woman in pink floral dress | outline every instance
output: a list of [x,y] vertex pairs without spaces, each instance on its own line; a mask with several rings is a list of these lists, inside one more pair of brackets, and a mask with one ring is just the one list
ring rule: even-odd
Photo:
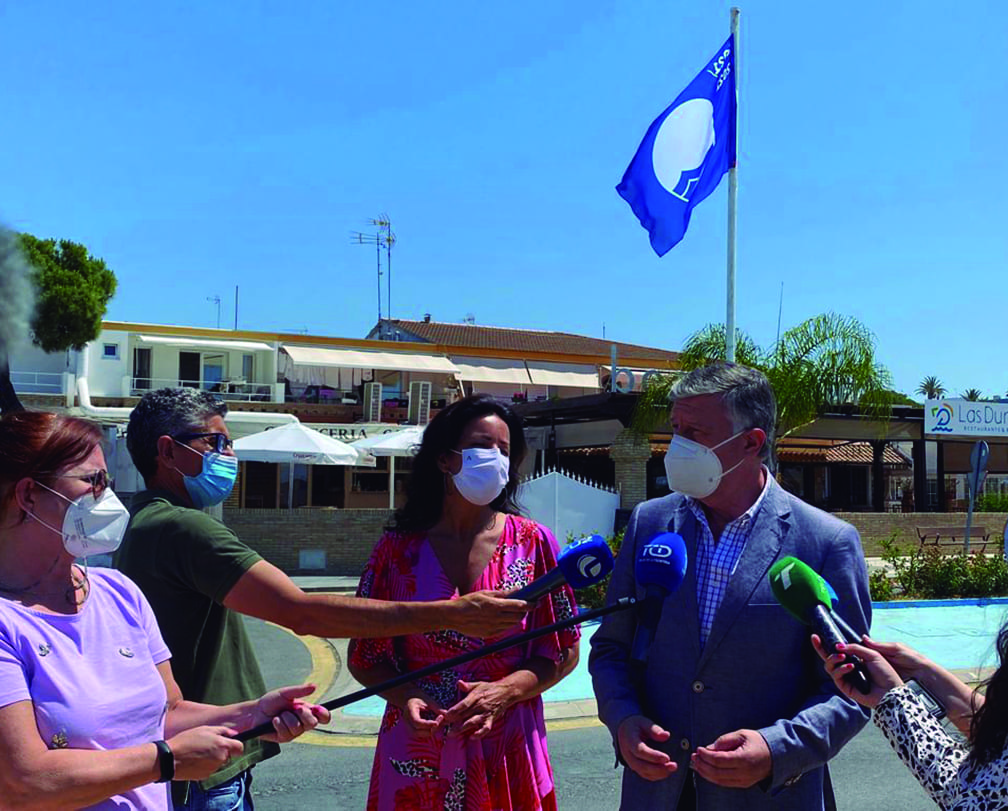
[[[575,629],[549,635],[384,693],[388,703],[379,734],[368,797],[368,811],[412,809],[416,811],[550,811],[557,808],[540,693],[567,675],[578,662],[578,633]],[[361,579],[358,595],[389,600],[439,600],[482,589],[509,591],[525,585],[556,566],[557,544],[548,529],[518,515],[514,497],[518,485],[517,472],[526,450],[521,421],[510,409],[488,397],[476,395],[457,402],[440,412],[426,429],[413,465],[406,505],[396,514],[395,525],[378,541]],[[349,668],[361,684],[371,685],[482,646],[487,642],[448,630],[391,639],[353,640]],[[507,637],[571,616],[575,609],[573,592],[565,586],[540,600]]]

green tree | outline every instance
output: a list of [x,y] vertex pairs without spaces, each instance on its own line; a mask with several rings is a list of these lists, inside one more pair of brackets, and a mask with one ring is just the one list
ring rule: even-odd
[[[875,360],[875,337],[867,327],[855,318],[826,313],[806,320],[783,334],[776,345],[764,352],[747,334],[738,331],[736,342],[736,361],[765,372],[774,389],[778,406],[777,438],[781,438],[815,419],[824,406],[856,403],[878,419],[886,419],[897,396],[892,392],[889,372]],[[650,432],[665,424],[668,414],[668,397],[675,379],[672,375],[650,379],[635,408],[632,427],[642,433]],[[724,359],[724,325],[710,324],[688,338],[679,360],[685,372]]]
[[969,388],[959,396],[963,399],[969,401],[979,401],[982,397],[980,390],[973,388]]
[[915,391],[928,399],[940,399],[945,395],[946,389],[937,377],[933,376],[927,376],[921,382]]
[[[18,241],[21,252],[30,266],[36,301],[29,325],[31,341],[46,352],[56,352],[71,349],[79,350],[98,336],[108,302],[115,293],[117,283],[115,275],[102,260],[91,255],[85,246],[68,240],[39,239],[29,234],[21,234]],[[0,411],[19,410],[21,406],[10,383],[9,369],[4,361],[0,366],[0,397],[7,391],[8,396],[0,398]]]

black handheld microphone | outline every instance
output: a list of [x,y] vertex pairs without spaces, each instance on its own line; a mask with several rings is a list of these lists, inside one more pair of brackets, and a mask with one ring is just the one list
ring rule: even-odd
[[654,537],[640,549],[635,565],[636,582],[646,590],[643,602],[638,609],[638,624],[632,642],[629,663],[631,668],[639,677],[646,668],[650,648],[653,642],[665,598],[678,589],[684,579],[688,563],[685,542],[677,533],[665,532]]
[[612,553],[604,539],[597,534],[573,542],[565,547],[558,556],[555,568],[508,596],[515,599],[534,601],[566,583],[576,590],[592,585],[600,581],[611,572],[614,564]]
[[828,591],[831,599],[829,611],[830,616],[840,631],[843,635],[847,642],[861,644],[861,635],[856,632],[839,614],[836,609],[840,601],[836,592],[829,582],[821,575],[818,575]]
[[[784,557],[771,567],[769,577],[771,588],[776,598],[785,609],[800,621],[811,626],[822,642],[823,648],[830,654],[838,653],[837,646],[846,640],[831,615],[831,598],[823,578],[803,562],[793,557]],[[872,688],[868,672],[862,660],[853,654],[847,652],[845,660],[854,665],[854,670],[844,677],[861,693],[867,695]]]

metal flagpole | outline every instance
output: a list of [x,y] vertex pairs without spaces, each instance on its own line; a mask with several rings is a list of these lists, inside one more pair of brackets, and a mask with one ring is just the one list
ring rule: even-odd
[[736,337],[735,332],[735,294],[736,248],[737,186],[738,127],[739,66],[739,24],[740,8],[732,7],[730,13],[730,26],[732,41],[733,69],[735,73],[734,80],[736,99],[735,133],[736,157],[728,172],[728,202],[727,247],[726,344],[726,361],[735,362]]

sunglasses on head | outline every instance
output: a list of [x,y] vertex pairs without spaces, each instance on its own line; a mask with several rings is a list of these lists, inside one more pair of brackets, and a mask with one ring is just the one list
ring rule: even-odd
[[196,439],[202,439],[208,442],[214,449],[218,453],[223,453],[233,445],[233,440],[223,433],[209,432],[201,433],[186,433],[175,435],[172,438],[180,442],[187,442]]

